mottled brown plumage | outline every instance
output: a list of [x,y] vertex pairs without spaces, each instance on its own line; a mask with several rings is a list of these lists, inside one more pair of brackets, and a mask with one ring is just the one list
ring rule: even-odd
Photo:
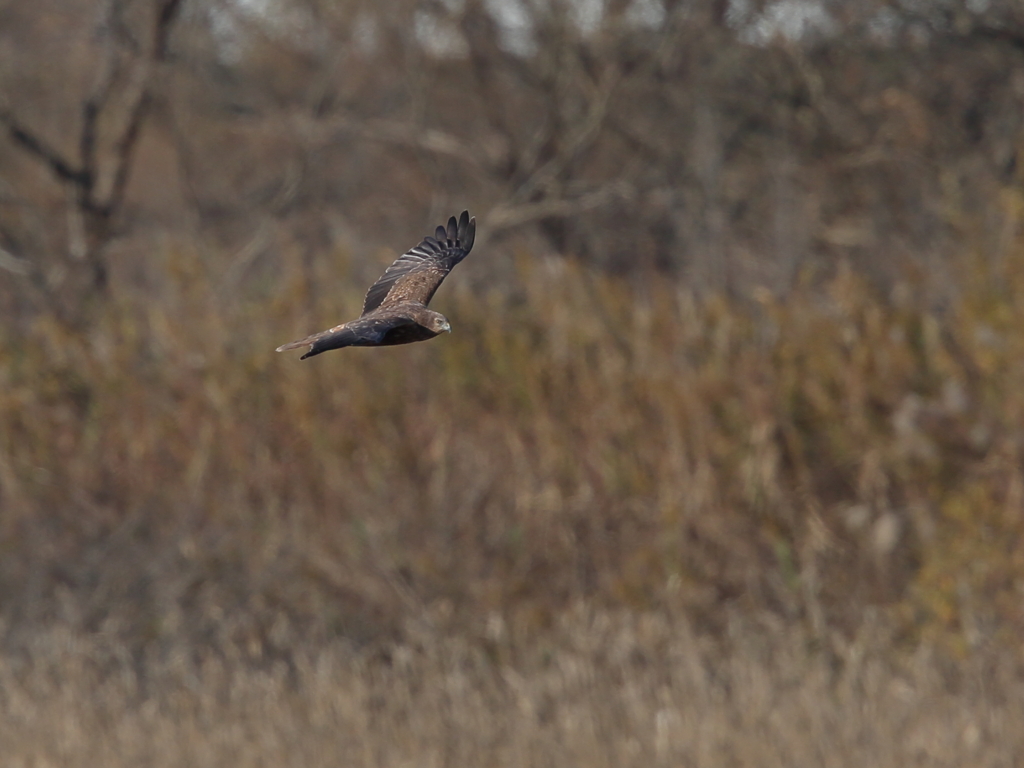
[[418,245],[397,259],[367,291],[361,316],[355,320],[279,347],[277,352],[309,346],[301,360],[329,350],[349,346],[382,346],[411,343],[428,339],[451,329],[447,319],[439,313],[427,309],[427,305],[446,276],[472,249],[475,236],[475,221],[465,210],[458,219],[450,218],[447,227],[438,226],[433,237],[427,237]]

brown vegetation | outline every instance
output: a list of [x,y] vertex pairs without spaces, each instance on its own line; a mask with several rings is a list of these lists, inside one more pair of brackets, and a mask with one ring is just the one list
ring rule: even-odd
[[[866,3],[839,19],[848,35],[751,44],[756,18],[736,21],[722,2],[667,9],[661,24],[637,24],[615,3],[597,30],[583,30],[565,6],[532,7],[533,49],[518,49],[482,4],[423,6],[395,1],[386,13],[345,3],[281,4],[276,24],[235,7],[111,2],[98,11],[84,0],[27,10],[0,1],[0,43],[36,65],[0,69],[0,304],[0,744],[10,765],[538,765],[1009,765],[1021,760],[1024,588],[1024,207],[1019,166],[1024,68],[1016,4],[991,2],[986,12],[915,15],[896,2]],[[454,333],[406,349],[346,350],[301,363],[272,349],[359,311],[362,290],[403,247],[464,206],[481,218],[478,246],[435,298]],[[884,28],[865,20],[879,9],[895,14]],[[65,40],[63,67],[45,66]]]
[[[490,718],[513,705],[515,728],[538,729],[536,744],[518,732],[494,731],[494,747],[544,750],[580,711],[621,724],[611,756],[638,738],[636,765],[650,757],[658,717],[685,717],[689,689],[671,686],[665,715],[654,682],[701,668],[712,720],[765,716],[745,699],[799,679],[792,717],[824,716],[812,701],[849,685],[852,708],[876,695],[856,687],[891,668],[924,653],[907,695],[922,706],[932,688],[953,685],[948,704],[896,710],[930,730],[946,717],[982,732],[993,757],[1013,748],[997,724],[1021,706],[989,665],[1019,665],[1022,520],[1020,467],[1024,267],[1015,259],[998,285],[982,280],[943,318],[929,311],[906,283],[886,302],[850,272],[830,283],[826,296],[809,289],[749,312],[654,281],[641,293],[567,262],[520,261],[515,293],[476,294],[454,280],[442,298],[456,333],[407,351],[357,350],[302,364],[269,354],[277,342],[310,325],[299,259],[268,302],[221,308],[187,253],[177,252],[178,272],[158,305],[143,295],[114,304],[89,333],[73,336],[42,320],[24,338],[8,337],[3,400],[3,575],[7,645],[22,670],[65,664],[82,672],[58,687],[72,700],[37,716],[90,720],[78,698],[98,680],[111,708],[151,700],[150,715],[112,715],[117,728],[163,728],[169,740],[195,726],[213,756],[218,738],[193,719],[227,695],[211,727],[258,729],[282,707],[301,721],[334,717],[317,663],[337,670],[358,692],[338,703],[351,716],[366,698],[382,697],[386,722],[426,707],[420,738],[457,750],[468,765],[488,747],[450,734],[476,695]],[[681,629],[740,647],[689,659],[688,646],[661,645]],[[615,713],[635,664],[644,696],[627,717],[646,720],[646,736]],[[594,637],[588,621],[609,621],[636,650],[613,664],[614,646]],[[866,626],[884,626],[885,653],[870,670],[858,654]],[[796,626],[751,657],[750,622]],[[807,736],[760,726],[814,754],[831,734],[826,720]],[[575,662],[593,685],[561,702],[558,686]],[[56,623],[81,640],[56,648],[41,644],[39,631]],[[423,690],[467,684],[466,701],[451,693],[446,715]],[[910,747],[892,735],[872,744],[895,766]],[[564,747],[580,759],[606,751],[583,735]],[[264,686],[268,714],[252,719],[248,686]],[[548,724],[533,710],[549,699],[570,721]],[[754,665],[737,680],[709,682],[729,664]],[[312,313],[325,320],[337,311],[337,300],[320,300]],[[937,756],[952,765],[973,736]],[[661,640],[628,636],[652,621]],[[293,720],[279,735],[287,745],[302,737]],[[192,684],[199,699],[171,705]],[[558,672],[544,672],[543,654],[553,654]],[[470,653],[469,671],[447,653]],[[806,653],[779,669],[776,656]],[[76,743],[91,753],[88,726]],[[355,288],[340,303],[359,306]]]
[[[577,606],[562,614],[541,644],[531,644],[516,665],[498,664],[466,635],[444,638],[412,631],[384,665],[337,645],[311,648],[292,635],[297,649],[290,667],[282,662],[259,669],[231,657],[180,654],[145,665],[145,676],[136,674],[104,636],[83,637],[60,630],[41,634],[28,669],[0,668],[4,696],[0,732],[8,766],[206,766],[533,766],[537,765],[632,766],[805,766],[901,768],[908,765],[993,768],[1017,764],[1024,750],[1021,728],[1024,699],[1011,669],[969,663],[961,666],[962,684],[954,691],[927,652],[894,664],[885,634],[867,630],[848,650],[839,669],[808,652],[807,638],[798,631],[737,624],[735,645],[726,656],[696,639],[684,619],[658,614],[602,613]],[[488,636],[506,643],[501,625],[490,622]]]

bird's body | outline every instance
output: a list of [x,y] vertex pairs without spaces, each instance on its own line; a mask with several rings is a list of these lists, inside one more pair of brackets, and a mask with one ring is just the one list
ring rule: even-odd
[[311,347],[301,360],[332,349],[350,346],[389,346],[426,340],[450,330],[450,325],[444,316],[427,308],[428,303],[448,272],[470,252],[475,236],[475,222],[465,210],[458,220],[451,216],[447,228],[437,227],[434,237],[428,237],[393,263],[368,291],[364,302],[363,313],[358,319],[279,347],[278,352],[307,346]]

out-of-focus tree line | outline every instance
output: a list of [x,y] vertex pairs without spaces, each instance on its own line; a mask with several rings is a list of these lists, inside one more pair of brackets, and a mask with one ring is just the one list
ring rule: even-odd
[[483,213],[481,231],[492,243],[521,242],[535,250],[567,254],[616,272],[660,270],[681,275],[694,287],[742,294],[755,285],[783,291],[805,270],[828,273],[842,260],[883,282],[911,266],[950,286],[949,258],[969,241],[998,263],[1012,235],[1005,228],[1006,190],[1019,187],[1024,95],[1024,10],[1013,0],[978,2],[695,0],[574,1],[394,0],[387,1],[277,0],[194,3],[180,0],[3,0],[0,4],[0,271],[0,294],[8,318],[49,311],[73,322],[121,284],[158,292],[161,275],[149,255],[175,241],[208,251],[229,290],[254,276],[274,274],[276,254],[295,248],[311,259],[338,244],[404,247],[432,220],[464,206]]
[[[1020,152],[1024,149],[1024,11],[1010,0],[971,4],[898,2],[410,2],[115,0],[0,0],[0,647],[50,621],[122,638],[126,649],[216,645],[261,659],[316,639],[392,637],[408,617],[479,634],[481,616],[501,616],[529,642],[572,604],[686,613],[701,627],[726,632],[731,609],[808,624],[821,642],[857,633],[877,608],[890,610],[900,638],[968,651],[1003,642],[1019,650],[1024,428],[1024,275]],[[463,207],[479,216],[477,248],[438,295],[457,332],[442,342],[298,362],[272,354],[277,345],[341,319],[399,250]]]

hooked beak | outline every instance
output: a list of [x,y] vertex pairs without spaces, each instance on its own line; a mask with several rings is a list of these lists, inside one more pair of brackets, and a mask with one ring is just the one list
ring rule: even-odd
[[451,333],[451,328],[450,323],[446,320],[443,326],[443,330],[446,332]]

